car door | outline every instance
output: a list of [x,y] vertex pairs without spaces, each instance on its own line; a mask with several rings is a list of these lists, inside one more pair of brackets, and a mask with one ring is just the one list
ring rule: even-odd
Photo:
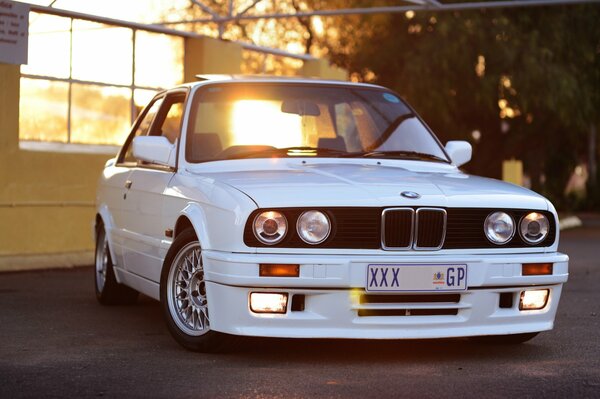
[[127,198],[128,190],[131,183],[130,179],[133,169],[137,164],[132,152],[132,141],[134,137],[148,134],[151,125],[162,103],[164,96],[158,96],[142,111],[141,115],[136,121],[129,136],[118,155],[115,164],[105,169],[104,174],[105,181],[102,188],[102,200],[108,207],[113,223],[110,231],[111,243],[116,256],[115,263],[117,267],[124,267],[123,252],[123,248],[127,232],[126,228],[127,224],[127,218],[131,211],[131,205]]
[[[159,282],[165,249],[165,230],[173,227],[164,225],[162,211],[164,199],[164,192],[177,169],[167,166],[149,163],[138,160],[129,177],[129,188],[127,194],[128,207],[126,249],[124,256],[125,268],[132,273],[155,282]],[[182,126],[183,113],[187,90],[182,89],[169,92],[164,99],[148,133],[152,136],[164,136],[173,144],[178,144]]]

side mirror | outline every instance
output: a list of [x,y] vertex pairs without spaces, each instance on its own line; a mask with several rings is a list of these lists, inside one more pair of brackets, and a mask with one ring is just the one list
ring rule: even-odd
[[446,143],[445,149],[450,158],[452,162],[455,166],[459,167],[467,163],[471,160],[472,154],[472,147],[470,143],[466,141],[450,141]]
[[170,143],[166,137],[162,136],[141,136],[133,138],[133,154],[135,158],[148,162],[166,166],[175,167],[176,145]]

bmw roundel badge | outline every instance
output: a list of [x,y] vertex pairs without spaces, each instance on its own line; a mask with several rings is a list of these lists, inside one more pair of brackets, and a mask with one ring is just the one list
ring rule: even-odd
[[402,196],[409,199],[417,199],[421,197],[418,193],[410,191],[405,191],[401,193],[401,197]]

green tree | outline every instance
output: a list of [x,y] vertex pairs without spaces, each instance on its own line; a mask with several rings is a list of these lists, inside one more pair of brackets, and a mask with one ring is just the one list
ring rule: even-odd
[[[443,140],[459,138],[472,140],[475,148],[474,158],[466,170],[500,178],[502,160],[514,157],[522,159],[535,189],[548,195],[560,206],[565,206],[563,189],[575,165],[587,157],[589,129],[600,122],[598,115],[600,90],[600,31],[597,27],[600,11],[598,5],[488,10],[443,13],[423,12],[359,18],[353,17],[336,21],[341,26],[352,25],[355,29],[351,40],[340,39],[341,46],[324,41],[335,63],[348,69],[360,80],[374,81],[393,88],[410,101]],[[474,140],[472,131],[481,132],[481,140]],[[341,35],[351,34],[341,29]],[[353,40],[352,47],[344,44]]]

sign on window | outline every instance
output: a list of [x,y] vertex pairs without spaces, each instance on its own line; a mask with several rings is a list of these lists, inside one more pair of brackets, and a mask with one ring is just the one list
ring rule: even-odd
[[27,4],[4,0],[0,0],[0,62],[12,64],[27,64],[28,44],[28,23],[29,7]]

